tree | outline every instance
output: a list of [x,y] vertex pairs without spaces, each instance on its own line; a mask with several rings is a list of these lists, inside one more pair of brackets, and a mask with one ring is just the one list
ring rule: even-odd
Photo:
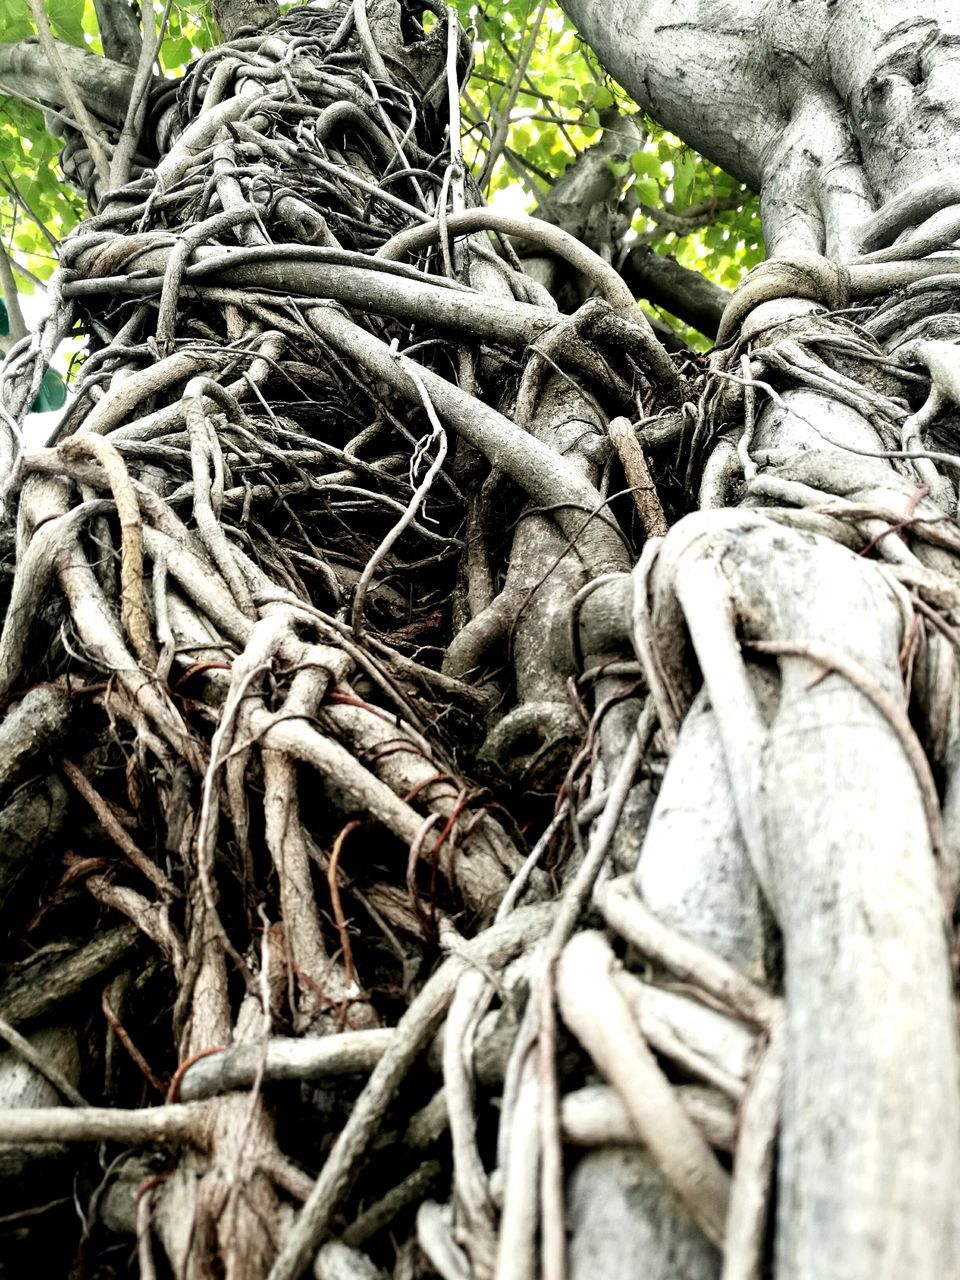
[[[11,573],[1,649],[5,872],[19,923],[0,1003],[12,1052],[0,1066],[0,1139],[43,1146],[8,1151],[8,1170],[96,1181],[66,1143],[115,1142],[83,1243],[90,1274],[111,1274],[106,1225],[135,1234],[141,1271],[153,1274],[155,1241],[178,1276],[297,1277],[317,1258],[317,1274],[620,1275],[640,1259],[652,1277],[957,1275],[958,1073],[955,1005],[958,746],[954,283],[953,18],[942,6],[648,3],[566,5],[584,38],[645,111],[761,195],[768,254],[726,305],[709,360],[668,356],[612,263],[563,229],[621,164],[613,129],[542,195],[540,220],[485,207],[459,153],[459,92],[470,45],[450,10],[385,0],[271,13],[261,1],[219,5],[222,35],[176,85],[151,83],[152,32],[139,59],[125,6],[101,5],[104,59],[54,45],[38,8],[40,42],[0,45],[0,83],[67,116],[69,163],[95,211],[62,245],[50,319],[11,350],[1,375]],[[19,427],[57,342],[79,328],[91,339],[74,398],[45,448],[21,448]],[[566,314],[517,262],[513,237],[573,269],[539,275],[577,307]],[[501,116],[486,155],[515,163]],[[503,109],[526,83],[521,49]],[[145,1108],[143,1078],[169,1095]],[[53,1084],[75,1107],[44,1105]]]

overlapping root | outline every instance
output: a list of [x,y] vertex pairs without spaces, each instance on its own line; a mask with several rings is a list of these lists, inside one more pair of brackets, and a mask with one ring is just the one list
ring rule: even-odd
[[[104,1249],[105,1225],[136,1234],[140,1269],[151,1274],[157,1242],[177,1275],[260,1276],[344,1224],[341,1214],[386,1192],[386,1201],[355,1220],[330,1266],[364,1268],[354,1251],[370,1239],[373,1258],[414,1260],[411,1209],[444,1179],[431,1153],[446,1126],[438,1082],[409,1083],[413,1061],[434,1039],[464,974],[489,974],[469,1006],[452,1010],[486,1047],[485,1089],[501,1081],[525,977],[507,966],[529,953],[555,912],[526,904],[553,894],[542,865],[585,798],[601,740],[624,715],[600,716],[569,768],[595,708],[569,701],[564,607],[591,577],[630,565],[630,536],[607,511],[605,403],[628,412],[670,367],[611,269],[553,228],[522,225],[596,277],[613,302],[592,304],[570,327],[486,236],[447,242],[409,266],[400,232],[464,204],[464,173],[440,119],[465,63],[456,23],[425,37],[412,8],[386,5],[374,12],[307,12],[203,57],[179,90],[181,132],[151,174],[98,197],[98,212],[65,247],[50,319],[36,344],[16,348],[4,371],[7,512],[16,528],[15,563],[0,646],[0,690],[7,701],[3,822],[22,825],[23,839],[4,853],[10,920],[22,911],[0,1005],[9,1044],[1,1135],[24,1178],[50,1165],[61,1188],[78,1175],[93,1206],[89,1249]],[[91,338],[76,392],[53,441],[23,449],[17,428],[46,354],[75,325]],[[500,600],[507,624],[499,646],[453,674],[441,665],[452,636]],[[437,1049],[459,1149],[470,1151],[472,1075]],[[131,1146],[105,1173],[63,1145],[85,1140]],[[405,1088],[413,1166],[390,1101]],[[592,333],[623,338],[624,355],[601,361]],[[305,1097],[269,1093],[277,1079],[318,1081]],[[297,1059],[298,1046],[338,1046],[339,1062]],[[602,675],[597,686],[614,703],[633,686]],[[54,1019],[31,1048],[15,1029]],[[567,775],[562,823],[551,818],[554,791]],[[241,1093],[230,1088],[232,1063],[247,1064]],[[520,388],[526,433],[508,414]],[[371,1157],[374,1142],[395,1152],[387,1168]],[[357,1104],[357,1077],[373,1072]]]
[[[51,320],[35,347],[15,350],[2,376],[16,551],[0,646],[0,825],[10,942],[1,996],[0,1173],[20,1179],[21,1211],[63,1216],[70,1195],[85,1203],[87,1256],[107,1268],[115,1232],[135,1237],[141,1274],[156,1274],[157,1241],[177,1276],[461,1276],[618,1275],[642,1256],[649,1275],[759,1277],[774,1211],[779,1274],[815,1277],[826,1237],[845,1276],[875,1274],[894,1239],[902,1274],[937,1277],[954,1271],[958,1135],[951,937],[959,865],[956,460],[923,436],[954,391],[953,347],[919,338],[897,353],[898,298],[852,323],[769,289],[700,384],[695,406],[607,267],[551,230],[475,210],[443,117],[464,67],[456,23],[422,31],[414,5],[300,11],[203,56],[180,89],[181,133],[152,173],[109,195],[65,251]],[[57,440],[19,450],[15,429],[53,344],[75,322],[93,339]],[[605,298],[563,318],[481,231],[485,226],[568,254]]]

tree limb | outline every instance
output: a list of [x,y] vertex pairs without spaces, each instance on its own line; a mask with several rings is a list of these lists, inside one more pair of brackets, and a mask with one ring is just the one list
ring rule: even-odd
[[15,342],[26,336],[28,331],[19,303],[18,292],[15,281],[11,261],[2,243],[0,243],[0,286],[6,305],[9,323],[9,338]]
[[672,257],[658,255],[645,246],[638,246],[630,250],[620,267],[620,272],[634,294],[664,309],[707,336],[716,337],[722,314],[731,296],[728,291],[696,272],[684,267]]
[[[53,41],[57,56],[65,69],[82,105],[104,123],[122,127],[133,83],[133,72],[110,59],[92,56],[79,49],[58,41]],[[44,49],[36,43],[0,44],[0,79],[5,91],[22,98],[31,98],[54,107],[70,106]]]
[[27,0],[37,26],[41,46],[50,64],[64,98],[77,120],[88,146],[101,182],[105,185],[109,183],[110,167],[99,131],[80,95],[60,55],[57,44],[54,40],[43,7],[42,0]]
[[132,68],[137,65],[141,44],[141,38],[136,16],[127,0],[93,0],[101,41],[105,57]]

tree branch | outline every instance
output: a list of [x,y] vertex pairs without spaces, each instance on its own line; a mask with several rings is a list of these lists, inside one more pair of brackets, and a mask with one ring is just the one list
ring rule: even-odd
[[136,15],[127,0],[93,0],[103,50],[106,57],[126,66],[136,67],[140,53],[141,37]]
[[56,78],[65,102],[70,108],[77,120],[92,157],[100,181],[107,187],[110,177],[110,167],[99,131],[80,95],[61,57],[43,8],[42,0],[27,0],[37,26],[40,43]]
[[28,330],[19,303],[18,292],[13,273],[12,264],[4,246],[0,242],[0,288],[6,303],[9,325],[9,337],[13,343],[28,335]]
[[[53,41],[57,56],[65,69],[81,103],[101,121],[119,127],[123,125],[133,83],[133,72],[108,58],[93,57],[81,50],[57,41]],[[70,106],[44,49],[32,43],[0,44],[0,80],[3,84],[3,91],[24,99],[33,99],[55,108]]]
[[645,246],[638,246],[630,250],[620,267],[620,272],[634,294],[666,310],[676,317],[709,337],[716,337],[723,311],[731,296],[729,291],[715,284],[697,272],[685,268],[672,257],[658,255]]
[[167,0],[158,26],[151,6],[145,10],[140,52],[124,124],[112,158],[110,172],[110,188],[115,189],[127,184],[130,174],[130,167],[142,130],[149,98],[149,86],[154,61],[163,40],[172,0]]
[[485,159],[483,169],[477,181],[482,190],[490,180],[493,170],[507,137],[512,111],[525,76],[533,53],[547,6],[547,0],[541,1],[525,46],[518,61],[510,86],[506,103],[497,111],[497,121],[489,150]]
[[116,1108],[81,1107],[0,1108],[0,1140],[7,1142],[118,1142],[128,1145],[152,1144],[173,1145],[189,1144],[203,1147],[207,1134],[207,1112],[202,1104],[174,1104],[152,1108],[124,1110]]

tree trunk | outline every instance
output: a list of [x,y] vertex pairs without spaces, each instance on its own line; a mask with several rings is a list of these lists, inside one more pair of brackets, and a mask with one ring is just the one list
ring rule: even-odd
[[[57,816],[40,857],[8,856],[17,903],[43,904],[10,945],[0,1015],[26,1030],[31,1085],[1,1079],[0,1140],[24,1144],[17,1177],[42,1153],[66,1186],[99,1180],[66,1143],[111,1141],[136,1150],[111,1172],[94,1219],[136,1234],[141,1273],[150,1275],[157,1240],[177,1276],[285,1280],[304,1274],[489,1277],[625,1276],[808,1279],[956,1275],[960,1141],[953,921],[960,866],[956,460],[943,407],[956,394],[953,179],[931,176],[955,144],[950,23],[895,6],[567,5],[606,65],[662,123],[761,192],[770,261],[750,276],[724,312],[711,360],[677,372],[609,263],[564,232],[564,190],[537,221],[486,211],[462,168],[454,110],[468,46],[447,10],[425,31],[421,4],[363,1],[292,11],[261,32],[266,5],[221,7],[226,43],[197,61],[172,100],[154,97],[139,177],[113,191],[80,159],[97,212],[64,246],[51,316],[36,340],[15,346],[0,376],[15,568],[0,646],[10,776],[0,779],[1,825],[31,796]],[[15,432],[57,341],[76,326],[92,338],[73,401],[46,447],[22,450]],[[77,84],[108,138],[123,125],[131,71],[83,57]],[[569,262],[585,301],[569,316],[518,266],[507,236]],[[0,79],[56,105],[49,69],[31,45],[0,53]],[[604,178],[586,165],[566,185],[570,217]],[[121,914],[144,939],[135,956],[129,930],[78,942]],[[144,1079],[168,1101],[145,1107]]]
[[[793,538],[719,515],[705,518],[674,561],[670,541],[682,547],[682,523],[661,552],[672,587],[693,637],[715,720],[709,737],[683,726],[638,868],[638,888],[654,910],[746,968],[761,964],[762,922],[744,929],[743,910],[743,867],[748,857],[782,938],[786,1031],[778,1184],[777,1275],[955,1274],[958,1074],[949,944],[942,930],[955,908],[955,837],[937,811],[953,807],[949,775],[938,791],[903,711],[908,704],[929,727],[930,703],[956,699],[955,657],[940,638],[921,646],[910,686],[917,601],[864,561],[836,551],[823,536]],[[918,258],[952,243],[956,220],[941,169],[957,146],[956,95],[949,86],[954,19],[930,6],[770,7],[626,4],[611,12],[572,0],[566,7],[608,67],[663,124],[761,190],[765,240],[772,259],[740,290],[744,300],[723,327],[714,370],[746,379],[747,429],[716,436],[701,471],[726,472],[723,486],[700,491],[702,506],[725,501],[837,511],[831,495],[883,505],[886,492],[914,493],[935,519],[956,516],[956,487],[924,452],[920,421],[903,407],[904,386],[877,374],[878,355],[899,366],[931,364],[923,338],[944,333],[943,297],[886,310],[886,324],[872,319],[877,301],[855,313],[867,334],[791,298],[794,293],[837,307],[907,284]],[[779,689],[755,701],[759,659],[714,658],[721,628],[732,624],[741,640],[766,642],[781,667]],[[701,770],[727,769],[731,786],[717,809],[716,785],[691,802],[694,760]],[[884,541],[878,554],[890,563],[934,563],[925,546]],[[924,739],[933,766],[952,757],[952,726]],[[764,379],[779,387],[776,402],[759,411]],[[671,852],[681,843],[688,851],[681,879]],[[860,525],[868,546],[888,525]],[[937,570],[956,577],[949,557],[936,555]],[[879,278],[864,268],[877,259],[891,264]],[[850,544],[849,525],[824,534]],[[930,271],[951,269],[949,259],[931,259]],[[952,368],[953,347],[936,352]],[[737,469],[747,484],[729,485]]]

